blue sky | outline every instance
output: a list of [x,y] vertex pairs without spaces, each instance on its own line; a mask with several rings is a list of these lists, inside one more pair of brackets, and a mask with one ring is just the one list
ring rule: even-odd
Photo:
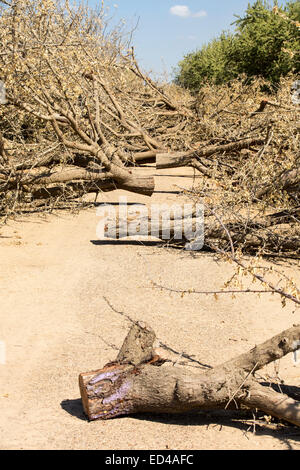
[[[114,14],[115,20],[124,18],[129,26],[134,26],[139,18],[138,27],[134,34],[133,42],[138,60],[143,69],[154,72],[155,77],[165,71],[168,73],[168,78],[172,78],[172,70],[187,53],[199,48],[205,43],[216,37],[224,30],[232,29],[231,23],[235,20],[234,14],[243,14],[249,3],[255,2],[247,0],[110,0],[105,3]],[[88,0],[91,6],[97,4],[96,0]]]

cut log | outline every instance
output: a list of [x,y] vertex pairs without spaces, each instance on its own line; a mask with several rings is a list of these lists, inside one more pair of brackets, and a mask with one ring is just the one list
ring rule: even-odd
[[179,167],[188,166],[192,165],[194,160],[198,157],[208,157],[213,155],[217,153],[224,153],[228,152],[239,151],[243,149],[248,148],[254,145],[259,145],[263,144],[266,140],[259,138],[248,139],[223,145],[217,145],[209,146],[205,148],[191,151],[187,152],[165,153],[157,153],[156,158],[156,169],[162,169]]
[[182,167],[186,166],[190,166],[195,157],[195,152],[191,153],[182,152],[170,153],[158,153],[156,156],[156,168],[157,170],[162,169]]
[[203,247],[204,235],[204,221],[203,206],[200,205],[194,208],[191,204],[184,207],[173,205],[166,209],[166,205],[155,209],[154,205],[150,208],[144,205],[135,205],[126,207],[120,206],[110,207],[108,210],[106,206],[98,207],[98,216],[102,216],[102,221],[97,232],[99,238],[121,239],[125,237],[153,237],[164,241],[193,242],[186,245],[187,249],[199,250]]
[[255,219],[255,222],[247,221],[247,225],[230,220],[226,220],[227,233],[217,220],[211,215],[209,210],[205,212],[203,206],[199,204],[198,206],[188,205],[184,207],[173,205],[168,208],[164,205],[156,211],[146,205],[137,205],[125,207],[121,206],[114,206],[110,212],[104,206],[103,211],[100,205],[98,215],[103,217],[102,227],[99,231],[99,238],[109,238],[118,240],[127,237],[141,236],[146,237],[153,237],[166,242],[170,241],[184,244],[188,241],[197,241],[191,246],[187,245],[188,249],[199,250],[206,246],[212,247],[217,246],[224,249],[229,242],[228,233],[232,239],[232,243],[242,247],[245,252],[252,253],[263,247],[266,252],[286,253],[292,251],[299,253],[300,243],[297,226],[293,227],[289,224],[293,215],[285,212],[272,214]]
[[269,363],[300,348],[300,325],[283,332],[260,346],[257,346],[247,354],[242,355],[215,368],[201,373],[193,373],[183,367],[168,366],[164,359],[158,356],[153,346],[155,337],[152,329],[143,324],[136,323],[127,337],[115,363],[108,364],[101,370],[79,374],[79,385],[84,411],[90,420],[107,419],[137,413],[179,413],[194,410],[228,409],[233,401],[236,408],[243,405],[251,409],[259,409],[296,425],[300,427],[300,402],[262,386],[254,377],[254,373]]

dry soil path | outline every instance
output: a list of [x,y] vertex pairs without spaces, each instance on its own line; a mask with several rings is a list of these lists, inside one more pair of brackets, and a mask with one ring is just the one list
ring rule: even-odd
[[[0,449],[282,449],[299,448],[299,437],[292,428],[284,432],[260,428],[253,434],[253,428],[229,415],[207,414],[180,416],[145,416],[127,417],[110,421],[88,423],[82,412],[77,381],[78,373],[101,367],[114,358],[130,326],[130,321],[120,313],[113,311],[104,298],[108,299],[116,310],[127,313],[132,319],[145,320],[154,328],[159,339],[180,352],[185,351],[203,363],[215,365],[249,349],[298,321],[299,314],[290,306],[283,310],[276,297],[267,295],[260,298],[254,295],[244,295],[234,299],[226,295],[217,301],[211,296],[180,296],[152,288],[151,281],[161,282],[173,288],[219,289],[232,273],[232,267],[218,262],[212,256],[201,253],[193,256],[187,252],[141,244],[111,243],[95,243],[97,220],[95,208],[74,215],[60,214],[43,217],[31,216],[8,224],[1,233],[0,244],[0,340],[6,347],[6,364],[0,364]],[[191,188],[193,171],[188,169],[156,172],[157,187],[153,202],[175,201],[177,186]],[[280,375],[290,383],[299,383],[299,366],[295,366],[290,356],[280,362]],[[102,201],[117,202],[120,195],[126,195],[131,202],[150,202],[144,197],[116,191],[102,196]],[[273,364],[266,372],[275,375]]]

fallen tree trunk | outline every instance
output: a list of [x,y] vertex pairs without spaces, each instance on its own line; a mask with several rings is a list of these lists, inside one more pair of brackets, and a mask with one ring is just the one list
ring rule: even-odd
[[103,238],[121,239],[125,237],[152,237],[166,241],[185,242],[188,249],[199,250],[203,247],[204,231],[204,222],[202,205],[194,209],[191,204],[184,207],[175,205],[168,208],[165,204],[162,208],[153,206],[151,208],[144,205],[122,206],[113,206],[108,209],[105,204],[102,209],[99,205],[97,214],[103,218],[98,226],[97,233],[99,238]]
[[192,373],[183,367],[168,366],[168,360],[158,355],[154,348],[155,334],[146,324],[136,323],[132,327],[115,362],[106,365],[102,370],[79,374],[79,385],[84,411],[90,420],[114,418],[123,415],[139,413],[180,413],[193,410],[228,409],[233,402],[235,407],[245,406],[251,409],[259,409],[279,418],[300,426],[300,402],[261,385],[254,377],[254,373],[266,365],[300,348],[300,325],[283,332],[248,352],[213,369],[200,373]]
[[266,215],[254,219],[254,221],[247,220],[243,223],[229,220],[225,222],[227,232],[216,218],[200,204],[195,206],[190,204],[186,206],[174,205],[166,209],[166,205],[156,208],[143,205],[137,205],[125,207],[121,206],[114,206],[108,211],[104,205],[102,215],[100,205],[98,214],[103,216],[101,236],[106,238],[121,239],[130,236],[154,237],[166,242],[175,242],[183,244],[193,241],[193,245],[187,243],[186,248],[196,250],[202,249],[204,245],[212,248],[216,246],[225,250],[229,242],[229,235],[234,246],[239,246],[246,252],[251,253],[263,248],[266,254],[293,252],[295,256],[300,253],[300,242],[298,225],[295,221],[292,227],[293,215],[284,212]]
[[[47,190],[47,185],[58,184],[65,184],[80,181],[96,191],[104,188],[107,190],[122,189],[141,194],[151,196],[155,188],[154,177],[140,176],[129,174],[127,179],[121,180],[116,180],[113,174],[108,172],[94,171],[81,168],[68,167],[66,168],[62,168],[56,171],[51,170],[38,173],[23,171],[18,172],[9,179],[8,184],[10,188],[13,188],[20,184],[28,187],[29,192],[31,187],[43,185]],[[6,182],[8,176],[0,175],[0,182]]]
[[223,153],[237,151],[248,148],[254,145],[259,145],[263,144],[266,140],[259,138],[253,138],[249,139],[244,140],[223,145],[217,145],[209,146],[205,148],[191,151],[187,152],[163,153],[157,153],[156,158],[156,169],[162,169],[189,166],[193,164],[194,160],[198,158],[211,156],[217,153]]

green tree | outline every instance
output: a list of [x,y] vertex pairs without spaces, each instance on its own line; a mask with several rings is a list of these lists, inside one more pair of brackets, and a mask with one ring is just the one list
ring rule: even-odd
[[235,38],[232,34],[223,32],[219,38],[212,41],[195,52],[188,54],[184,58],[179,64],[179,69],[175,78],[175,82],[180,85],[191,90],[197,90],[206,82],[220,84],[230,80],[238,75],[237,67],[231,62],[231,52]]
[[290,16],[291,10],[295,16],[297,11],[295,2],[288,4],[284,10],[277,7],[271,8],[265,1],[257,0],[253,6],[249,5],[245,16],[239,18],[235,23],[237,27],[236,38],[232,52],[232,60],[236,65],[239,73],[245,73],[248,77],[260,76],[268,80],[273,84],[277,84],[282,76],[287,75],[290,71],[299,72],[299,47],[300,43],[299,38],[299,29]]
[[285,7],[279,7],[276,2],[271,6],[267,1],[257,0],[253,5],[249,5],[243,17],[237,17],[235,23],[236,29],[234,34],[222,33],[220,37],[214,40],[200,49],[187,55],[179,64],[175,79],[176,83],[193,91],[198,91],[205,82],[218,84],[227,82],[242,74],[250,77],[261,76],[276,86],[282,76],[285,76],[291,72],[299,73],[300,69],[299,51],[300,47],[300,3],[296,1],[288,2]]

